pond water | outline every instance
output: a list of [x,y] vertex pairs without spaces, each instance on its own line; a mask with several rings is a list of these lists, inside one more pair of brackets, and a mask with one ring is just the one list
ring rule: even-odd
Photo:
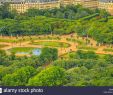
[[14,54],[23,54],[27,55],[31,54],[34,55],[38,55],[38,57],[41,53],[41,49],[37,48],[34,48],[34,49],[27,51],[18,51]]

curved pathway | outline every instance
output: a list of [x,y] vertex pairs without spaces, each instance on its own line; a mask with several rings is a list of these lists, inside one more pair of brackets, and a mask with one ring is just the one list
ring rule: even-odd
[[[58,50],[59,56],[60,56],[73,51],[77,51],[78,50],[77,46],[81,45],[80,44],[76,42],[68,41],[67,42],[67,38],[71,39],[72,37],[72,39],[81,40],[85,42],[85,39],[87,38],[79,37],[78,36],[74,34],[69,34],[71,35],[66,35],[58,36],[54,35],[54,36],[49,35],[47,36],[54,37],[59,37],[62,39],[58,40],[53,40],[55,39],[51,40],[46,40],[48,39],[42,40],[33,40],[35,41],[39,41],[37,42],[42,41],[48,41],[61,42],[70,44],[70,47],[65,48],[59,47]],[[29,44],[30,42],[30,40],[26,41],[20,43],[18,42],[19,43],[14,43],[0,42],[0,44],[5,45],[9,45],[6,47],[0,49],[2,49],[7,51],[9,49],[16,47],[33,47],[38,48],[42,48],[45,46],[39,45],[33,45]],[[107,46],[97,46],[99,47],[96,46],[97,42],[94,40],[90,38],[87,39],[91,41],[89,42],[93,45],[89,47],[96,48],[98,49],[95,51],[97,54],[112,54],[113,56],[113,52],[105,52],[103,49],[107,48]],[[35,38],[42,37],[40,38],[44,38],[46,37],[42,35],[40,36],[32,36],[32,38],[35,37]],[[1,38],[4,39],[9,39],[10,41],[11,38],[5,37]],[[15,37],[12,38],[13,39],[15,39]]]

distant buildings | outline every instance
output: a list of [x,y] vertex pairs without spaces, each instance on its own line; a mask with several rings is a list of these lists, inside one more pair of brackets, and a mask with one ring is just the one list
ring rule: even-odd
[[60,6],[60,1],[58,0],[1,0],[0,2],[3,3],[8,2],[10,4],[10,8],[11,10],[15,9],[18,11],[16,12],[23,13],[27,11],[27,10],[31,8],[42,9],[46,9],[51,8],[49,9],[54,8],[59,8]]
[[97,8],[98,6],[98,0],[73,0],[73,4],[77,5],[78,4],[82,5],[83,7],[90,8]]
[[73,1],[75,0],[59,0],[61,5],[64,6],[68,5],[71,4],[69,5],[73,4]]
[[107,10],[110,14],[111,13],[112,16],[113,14],[113,0],[99,0],[99,3],[98,8]]
[[93,9],[98,7],[98,0],[81,0],[83,1],[82,5],[85,7],[89,8],[93,8]]
[[20,13],[23,13],[24,12],[28,9],[32,8],[41,9],[46,9],[51,8],[49,9],[54,8],[59,8],[60,6],[60,2],[57,0],[31,0],[27,1],[19,2],[14,2],[10,3],[10,8],[12,9],[10,10],[15,9]]
[[113,14],[113,0],[0,0],[0,3],[9,2],[10,4],[11,11],[12,9],[16,9],[19,13],[22,13],[26,11],[27,9],[32,8],[42,9],[46,9],[51,8],[49,9],[54,8],[58,8],[62,5],[63,6],[71,4],[77,5],[78,4],[82,5],[83,7],[90,8],[94,9],[95,8],[105,9],[112,14]]

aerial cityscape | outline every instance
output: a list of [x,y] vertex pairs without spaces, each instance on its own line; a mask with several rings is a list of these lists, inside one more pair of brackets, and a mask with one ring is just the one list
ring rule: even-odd
[[69,86],[82,86],[80,87],[87,86],[113,86],[113,0],[0,0],[0,86]]

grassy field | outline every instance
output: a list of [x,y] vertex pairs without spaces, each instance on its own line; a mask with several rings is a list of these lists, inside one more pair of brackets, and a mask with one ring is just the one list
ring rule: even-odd
[[4,48],[5,47],[9,45],[1,45],[0,43],[0,48]]
[[2,38],[4,39],[0,38],[0,42],[5,42],[10,43],[17,42],[17,40],[15,39],[6,39]]
[[29,44],[38,45],[46,46],[55,47],[61,47],[66,48],[70,46],[68,43],[59,42],[51,41],[42,41],[38,42],[34,42]]
[[98,49],[93,47],[80,46],[79,45],[78,49],[83,50],[87,50],[94,51]]
[[13,48],[8,51],[15,53],[20,52],[33,52],[31,51],[36,48],[31,47],[15,47],[17,48]]
[[62,38],[58,37],[54,37],[47,36],[43,37],[35,37],[31,38],[34,40],[60,40]]
[[67,41],[69,41],[80,44],[80,45],[84,45],[86,43],[84,41],[79,39],[75,39],[67,38]]
[[62,38],[58,37],[52,37],[48,36],[42,37],[31,37],[31,38],[27,36],[27,37],[22,38],[22,37],[17,39],[15,38],[10,38],[12,39],[8,38],[7,39],[5,38],[0,38],[0,42],[12,43],[17,42],[17,43],[21,41],[24,42],[22,41],[26,41],[39,40],[60,40]]
[[109,48],[108,49],[104,49],[104,51],[109,52],[113,52],[113,49]]

